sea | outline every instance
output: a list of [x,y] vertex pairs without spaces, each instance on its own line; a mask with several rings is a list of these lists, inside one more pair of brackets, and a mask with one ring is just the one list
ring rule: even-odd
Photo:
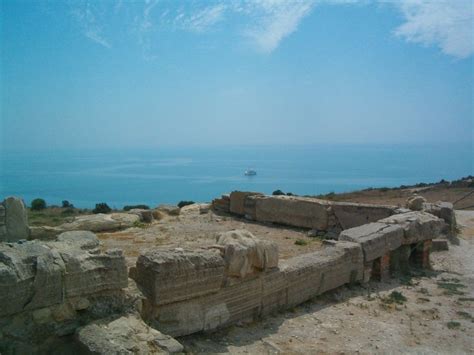
[[[181,201],[209,202],[214,198],[234,190],[256,191],[269,194],[278,189],[300,195],[315,195],[333,192],[345,192],[373,187],[392,187],[427,182],[458,179],[473,174],[474,158],[471,144],[438,144],[425,145],[322,144],[303,146],[176,147],[103,149],[62,149],[51,151],[0,152],[0,200],[9,195],[21,196],[28,205],[35,198],[44,198],[48,205],[60,205],[64,199],[81,208],[93,208],[96,203],[103,202],[114,208],[121,208],[125,205],[146,204],[152,207],[161,204],[175,204]],[[251,168],[258,173],[254,176],[245,176],[244,171]]]

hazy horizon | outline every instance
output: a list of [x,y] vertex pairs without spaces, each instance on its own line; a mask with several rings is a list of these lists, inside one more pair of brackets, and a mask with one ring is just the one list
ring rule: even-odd
[[473,121],[474,43],[472,30],[474,13],[471,0],[447,1],[305,0],[288,2],[275,0],[241,1],[127,1],[1,2],[1,91],[0,150],[4,152],[21,150],[93,149],[186,146],[353,144],[447,144],[460,143],[473,145]]

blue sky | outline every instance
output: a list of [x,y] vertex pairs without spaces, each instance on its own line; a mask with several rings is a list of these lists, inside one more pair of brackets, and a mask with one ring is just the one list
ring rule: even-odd
[[5,149],[45,149],[120,147],[148,147],[174,145],[294,144],[335,143],[473,143],[473,91],[474,73],[473,0],[417,0],[381,1],[319,0],[283,1],[279,0],[153,1],[7,1],[0,2],[1,41],[1,91],[0,148]]

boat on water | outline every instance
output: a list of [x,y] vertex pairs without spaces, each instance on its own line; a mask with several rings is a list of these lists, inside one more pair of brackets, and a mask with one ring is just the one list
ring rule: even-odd
[[257,175],[257,172],[255,170],[251,169],[247,169],[244,173],[245,176],[253,176]]

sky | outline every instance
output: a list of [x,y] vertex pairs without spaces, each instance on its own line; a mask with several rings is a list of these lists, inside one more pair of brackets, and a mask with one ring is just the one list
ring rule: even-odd
[[457,142],[473,144],[474,25],[473,0],[308,0],[110,1],[26,1],[0,0],[1,51],[0,68],[0,150],[128,147],[299,144],[336,143],[452,144]]

